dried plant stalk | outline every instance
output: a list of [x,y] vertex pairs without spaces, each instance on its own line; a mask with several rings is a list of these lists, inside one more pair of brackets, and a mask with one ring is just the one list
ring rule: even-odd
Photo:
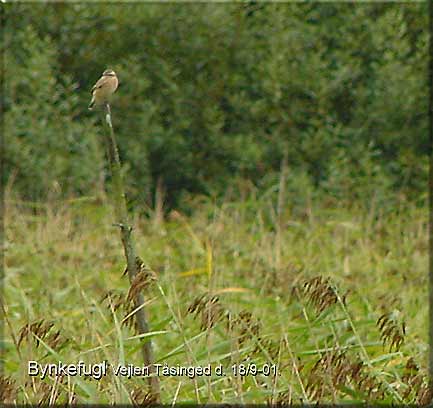
[[[109,163],[113,179],[113,194],[115,209],[115,214],[121,234],[121,238],[127,263],[127,269],[130,282],[132,285],[138,273],[136,259],[136,252],[132,232],[132,228],[129,224],[124,184],[121,171],[121,164],[113,126],[110,105],[106,103],[106,120],[109,130],[109,136],[107,139]],[[144,307],[144,298],[141,292],[136,292],[134,298],[134,302],[137,309],[135,315],[139,334],[143,334],[149,331],[147,318]],[[143,343],[142,349],[144,362],[149,367],[151,372],[153,372],[153,352],[151,340],[149,339]],[[152,393],[157,401],[159,401],[160,393],[159,380],[157,376],[150,376],[149,383]]]

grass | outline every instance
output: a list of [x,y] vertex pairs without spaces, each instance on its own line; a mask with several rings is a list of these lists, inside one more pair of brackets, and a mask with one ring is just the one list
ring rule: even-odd
[[[217,205],[205,199],[196,204],[192,216],[185,216],[174,210],[163,219],[160,213],[134,219],[137,252],[157,275],[143,288],[157,363],[174,368],[178,366],[223,366],[226,376],[194,377],[160,375],[162,403],[254,403],[345,402],[422,403],[427,401],[428,307],[428,210],[403,202],[391,211],[333,208],[317,202],[302,210],[286,208],[277,218],[270,199],[258,200],[252,195],[241,202],[227,202]],[[125,300],[129,289],[121,244],[107,203],[91,199],[70,200],[34,208],[10,197],[6,200],[5,283],[4,308],[5,312],[4,371],[2,379],[3,401],[23,403],[57,402],[98,403],[144,403],[151,400],[144,378],[109,375],[99,380],[83,377],[50,377],[43,380],[27,376],[27,361],[36,360],[40,363],[101,363],[142,365],[140,349],[143,338],[135,334],[131,318],[124,319],[133,312]],[[255,374],[257,369],[265,369],[267,375]],[[245,375],[234,375],[232,366]]]

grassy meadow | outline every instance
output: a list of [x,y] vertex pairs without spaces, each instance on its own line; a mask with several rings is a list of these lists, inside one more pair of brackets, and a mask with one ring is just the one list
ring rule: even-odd
[[[226,376],[159,376],[162,403],[340,403],[345,402],[428,403],[427,383],[428,325],[428,218],[426,208],[413,205],[402,199],[390,210],[371,204],[370,208],[332,204],[312,198],[304,208],[291,207],[289,199],[275,201],[265,194],[259,197],[253,187],[241,186],[243,201],[236,200],[228,194],[222,202],[198,198],[191,202],[192,216],[173,211],[164,215],[161,207],[138,209],[144,215],[134,217],[134,232],[139,255],[153,272],[144,292],[156,363],[171,366],[223,366]],[[83,377],[49,377],[43,380],[27,375],[27,362],[32,359],[42,363],[100,363],[142,365],[141,342],[149,338],[136,338],[127,298],[129,287],[122,248],[109,201],[104,196],[54,201],[50,204],[32,205],[8,193],[6,198],[4,311],[5,323],[3,401],[23,403],[145,403],[153,401],[143,378],[114,376],[111,372],[100,380]]]

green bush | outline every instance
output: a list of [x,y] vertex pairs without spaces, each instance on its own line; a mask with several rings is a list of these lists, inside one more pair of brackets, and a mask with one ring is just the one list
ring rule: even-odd
[[81,108],[79,99],[75,91],[73,81],[65,74],[61,82],[55,77],[56,65],[56,49],[49,38],[41,39],[30,26],[22,33],[20,55],[10,49],[6,49],[6,102],[5,131],[7,138],[4,167],[9,177],[13,175],[15,186],[27,199],[39,200],[50,192],[60,192],[67,195],[92,191],[97,186],[103,167],[103,155],[99,146],[96,129],[92,118],[83,118],[77,121],[77,114]]

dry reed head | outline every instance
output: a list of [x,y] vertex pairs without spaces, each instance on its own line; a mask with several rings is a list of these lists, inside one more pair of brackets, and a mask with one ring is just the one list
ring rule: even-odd
[[[43,319],[25,325],[20,329],[19,334],[18,347],[20,347],[21,343],[30,336],[34,339],[37,347],[39,346],[39,338],[49,345],[53,348],[57,348],[62,346],[68,341],[62,337],[59,330],[55,332],[50,332],[54,326],[54,322],[48,322]],[[33,334],[38,337],[37,338],[30,335]]]
[[[329,278],[323,278],[322,276],[318,276],[305,281],[302,285],[294,286],[292,293],[296,294],[300,300],[306,299],[308,303],[312,304],[318,314],[322,313],[325,310],[338,302],[337,290]],[[342,297],[343,303],[344,303],[347,294]]]
[[59,329],[55,332],[53,332],[47,337],[46,341],[49,346],[53,349],[58,349],[62,347],[66,344],[67,340],[62,337]]
[[307,378],[306,391],[310,399],[321,403],[323,399],[340,392],[344,387],[349,387],[363,395],[367,400],[378,401],[384,399],[386,390],[384,384],[375,376],[366,371],[366,367],[359,357],[354,359],[347,355],[346,351],[336,350],[325,352],[317,361],[309,373]]
[[[137,255],[136,260],[137,273],[131,283],[131,285],[127,297],[127,302],[133,301],[139,293],[145,289],[152,283],[157,280],[157,276],[155,272],[146,265],[144,263]],[[129,270],[126,268],[124,275]]]
[[[136,326],[135,312],[133,313],[136,307],[135,302],[139,293],[148,288],[150,284],[157,280],[156,273],[152,270],[137,256],[135,260],[136,263],[137,273],[132,281],[126,297],[125,297],[118,291],[111,290],[106,293],[101,300],[101,302],[107,301],[108,308],[113,308],[115,313],[121,307],[125,314],[121,324],[130,327]],[[126,266],[123,276],[128,273],[128,269]]]
[[396,309],[395,311],[386,313],[379,317],[376,324],[379,329],[380,333],[380,337],[383,342],[383,347],[387,344],[389,345],[390,352],[394,346],[396,351],[398,351],[403,343],[405,338],[406,332],[406,327],[405,322],[401,319],[400,314]]
[[16,384],[14,380],[12,378],[1,375],[0,378],[0,401],[4,404],[11,404],[16,402],[17,392]]
[[120,307],[124,307],[125,302],[125,298],[124,297],[120,292],[114,290],[110,290],[105,293],[105,295],[101,298],[100,302],[102,303],[106,302],[109,309],[113,308],[114,311],[117,311]]
[[[155,274],[155,278],[156,280],[156,275],[155,273],[150,267],[146,265],[142,259],[138,256],[136,256],[135,260],[137,273],[144,270],[144,271],[148,271],[153,273],[154,274]],[[122,275],[123,276],[127,275],[128,271],[128,267],[126,266],[124,271]]]
[[255,337],[258,338],[260,337],[261,326],[260,321],[253,316],[251,312],[243,310],[235,317],[231,323],[231,331],[236,334],[235,336],[240,346],[244,344],[247,339],[250,339]]
[[193,302],[188,308],[188,313],[193,314],[196,316],[201,315],[201,324],[200,326],[202,330],[206,329],[211,328],[218,322],[222,320],[226,316],[226,312],[220,303],[218,296],[209,296],[208,293],[196,298]]
[[122,325],[130,328],[135,327],[136,324],[135,313],[133,313],[136,307],[134,302],[131,297],[126,297],[119,292],[120,291],[110,290],[102,297],[101,302],[106,302],[109,310],[117,311],[121,308],[124,314],[122,321]]
[[402,377],[402,381],[407,387],[403,395],[403,398],[410,403],[415,404],[421,405],[425,405],[429,404],[433,402],[433,394],[431,388],[428,383],[428,376],[422,372],[412,356],[407,361],[404,369],[404,373]]
[[[36,377],[31,381],[26,382],[25,387],[31,393],[33,393],[36,398],[37,406],[49,405],[51,394],[56,398],[50,403],[55,404],[61,393],[53,394],[52,392],[54,387]],[[59,381],[63,380],[62,376]]]
[[[277,342],[270,338],[266,339],[258,338],[258,342],[252,352],[253,355],[262,352],[263,348],[274,362],[277,358],[280,352],[280,342]],[[260,341],[260,346],[259,344]]]
[[135,407],[146,407],[153,406],[157,404],[157,398],[150,392],[140,387],[135,387],[130,393],[130,397]]

